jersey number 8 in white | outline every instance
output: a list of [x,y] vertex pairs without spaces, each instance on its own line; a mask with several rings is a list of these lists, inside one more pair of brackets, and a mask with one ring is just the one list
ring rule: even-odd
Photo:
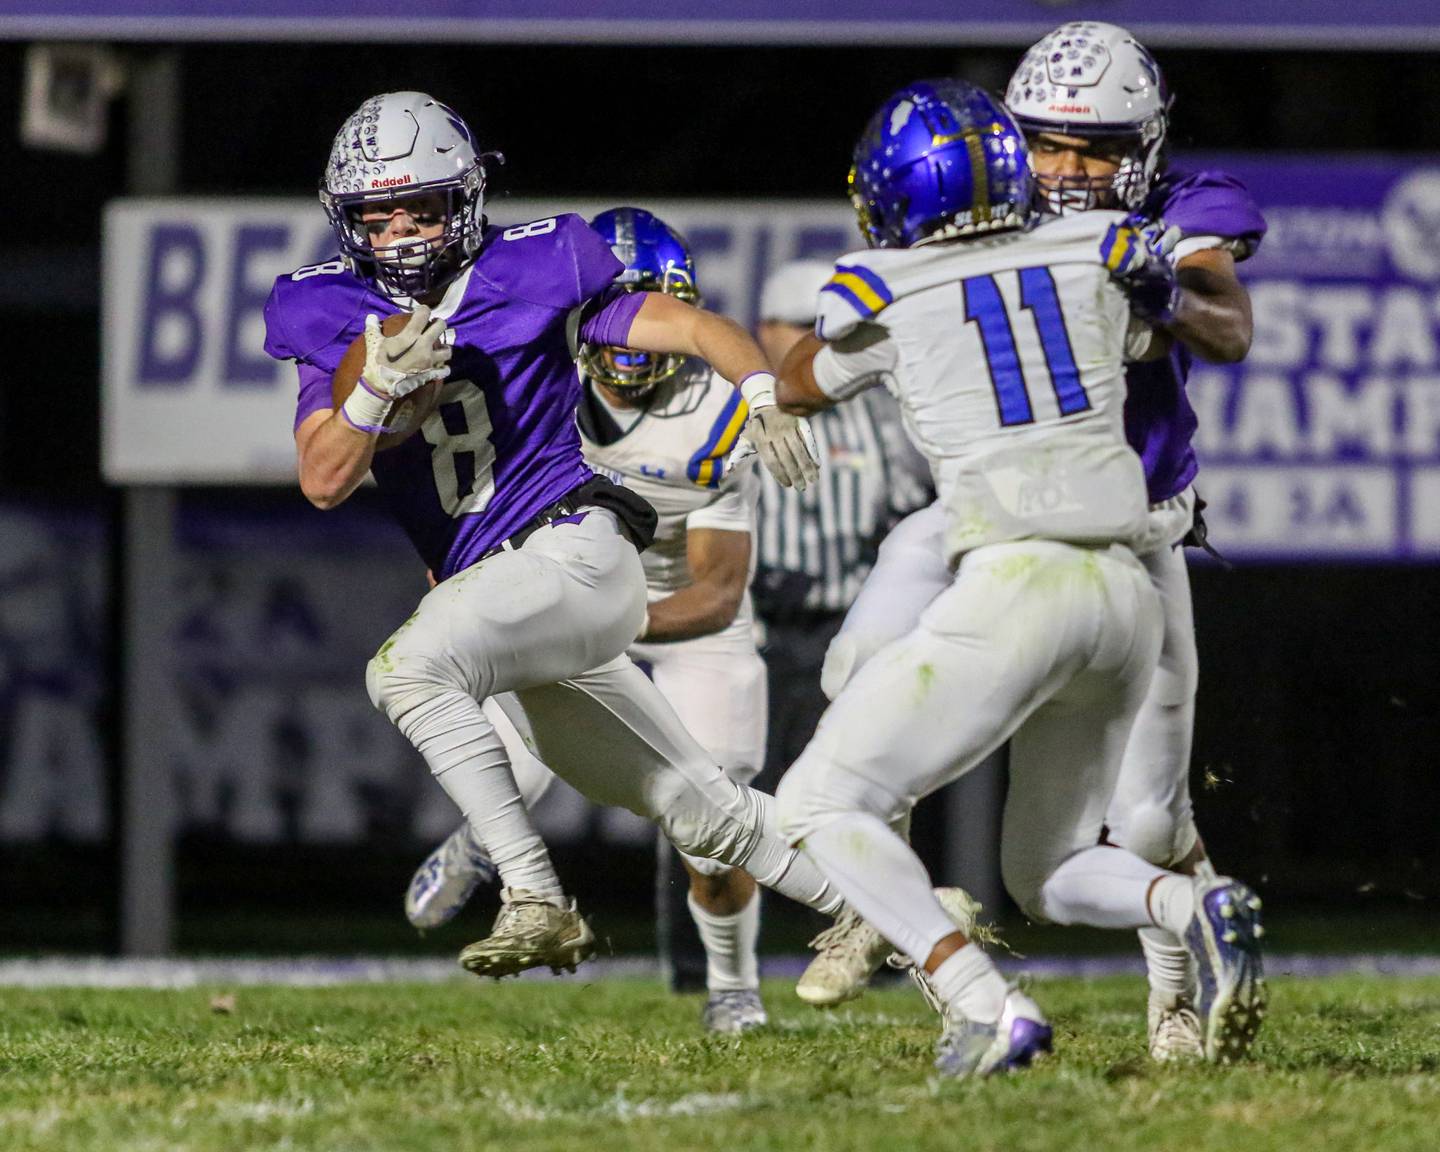
[[[469,380],[447,380],[438,406],[422,425],[421,434],[432,447],[431,460],[437,496],[444,511],[452,518],[483,511],[494,494],[494,448],[489,438],[492,430],[484,392]],[[447,410],[450,416],[449,425],[445,419]]]
[[502,234],[502,240],[511,241],[548,234],[555,231],[557,224],[557,218],[546,218],[506,229]]

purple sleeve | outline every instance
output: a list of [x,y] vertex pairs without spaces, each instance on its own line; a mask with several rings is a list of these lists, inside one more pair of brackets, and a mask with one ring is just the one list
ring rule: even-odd
[[333,411],[331,380],[332,374],[309,363],[299,362],[297,366],[299,374],[299,387],[294,428],[298,428],[303,421],[316,411]]
[[485,274],[509,295],[566,313],[600,295],[624,269],[624,264],[614,255],[606,241],[575,214],[564,215],[502,230],[490,244]]
[[630,292],[618,287],[611,287],[602,292],[587,309],[580,328],[580,338],[582,342],[595,345],[625,346],[631,325],[644,302],[645,292]]
[[1160,201],[1155,212],[1168,225],[1179,226],[1186,234],[1218,236],[1241,242],[1244,249],[1242,258],[1252,255],[1259,246],[1266,232],[1266,223],[1259,208],[1243,183],[1227,173],[1214,169],[1187,174],[1167,174],[1155,190]]

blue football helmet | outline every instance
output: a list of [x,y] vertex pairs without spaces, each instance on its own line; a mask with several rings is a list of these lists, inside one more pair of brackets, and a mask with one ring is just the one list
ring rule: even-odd
[[956,79],[939,79],[909,84],[887,99],[870,120],[855,149],[850,178],[850,194],[864,238],[872,248],[907,247],[1028,226],[1034,217],[1034,180],[1024,136],[1000,101],[972,84]]
[[[640,208],[621,207],[601,212],[589,225],[609,243],[614,254],[626,267],[615,282],[630,291],[665,293],[692,305],[700,302],[692,256],[685,238],[653,214]],[[661,354],[586,344],[580,350],[580,363],[585,376],[613,388],[643,393],[674,376],[682,367],[687,357],[676,354]]]

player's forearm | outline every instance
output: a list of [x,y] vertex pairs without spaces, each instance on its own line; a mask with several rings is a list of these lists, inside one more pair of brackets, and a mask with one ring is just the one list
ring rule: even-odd
[[742,582],[738,588],[708,582],[697,582],[649,605],[643,641],[649,643],[673,642],[696,638],[720,631],[733,622],[743,598],[744,586]]
[[815,355],[824,347],[824,343],[812,334],[801,338],[786,356],[777,381],[776,403],[784,412],[800,416],[807,416],[833,406],[835,402],[820,389],[814,378],[813,364]]
[[770,372],[772,368],[759,344],[739,325],[727,318],[717,314],[697,310],[694,332],[695,353],[725,379],[738,384],[753,372]]
[[723,377],[738,384],[746,376],[757,371],[771,371],[771,366],[757,343],[742,327],[725,317],[690,305],[662,293],[647,293],[643,303],[633,319],[626,340],[627,347],[658,353],[676,353],[701,358]]
[[1242,360],[1248,352],[1254,334],[1249,295],[1237,280],[1204,267],[1180,267],[1177,278],[1184,292],[1174,319],[1165,329],[1200,358],[1215,363],[1233,363]]
[[318,508],[327,510],[343,503],[364,480],[370,468],[377,437],[352,428],[337,411],[297,440],[300,486],[307,499]]

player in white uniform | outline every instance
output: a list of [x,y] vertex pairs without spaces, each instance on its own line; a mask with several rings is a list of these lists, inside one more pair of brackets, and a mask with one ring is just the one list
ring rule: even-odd
[[[1150,53],[1124,29],[1095,21],[1064,24],[1033,46],[1017,68],[1007,91],[1007,105],[1027,133],[1047,209],[1058,214],[1120,206],[1184,230],[1167,236],[1182,291],[1173,309],[1162,293],[1158,315],[1141,286],[1131,310],[1176,341],[1169,355],[1129,368],[1126,433],[1144,465],[1152,510],[1152,539],[1139,553],[1160,595],[1165,624],[1160,664],[1133,729],[1106,822],[1107,838],[1162,866],[1189,872],[1212,870],[1193,819],[1188,781],[1198,668],[1188,576],[1180,542],[1191,530],[1195,507],[1194,415],[1183,390],[1192,352],[1217,363],[1243,359],[1252,334],[1248,297],[1233,268],[1261,242],[1265,223],[1243,186],[1223,172],[1160,170],[1170,99],[1160,70]],[[914,625],[926,605],[950,582],[943,549],[944,515],[938,503],[901,522],[882,545],[876,565],[827,654],[821,686],[832,700],[858,665]],[[1184,946],[1160,928],[1139,932],[1149,977],[1148,1034],[1150,1055],[1160,1061],[1200,1058],[1205,1050],[1195,1006],[1195,976]],[[873,968],[856,972],[857,985],[831,994],[855,995]],[[843,939],[834,945],[855,956],[862,948]]]
[[[748,784],[763,766],[766,728],[766,669],[755,647],[749,585],[754,565],[752,542],[758,487],[752,461],[725,470],[745,420],[747,407],[732,386],[695,358],[653,355],[621,348],[586,346],[579,356],[585,388],[577,415],[584,453],[591,466],[620,475],[626,486],[647,500],[659,515],[654,541],[642,555],[649,604],[645,624],[628,654],[649,672],[689,732],[732,779]],[[744,1031],[765,1024],[756,953],[761,901],[754,881],[747,873],[704,858],[687,857],[691,911],[707,955],[706,1029],[721,1032]],[[649,212],[622,207],[601,214],[590,223],[627,267],[619,281],[632,290],[664,292],[691,303],[699,302],[693,262],[683,238]],[[420,866],[407,893],[406,914],[420,928],[451,919],[481,881],[490,879],[490,864],[464,824]],[[551,778],[525,745],[524,734],[500,721],[527,806],[534,805]]]
[[792,412],[813,411],[883,382],[899,396],[908,433],[930,463],[946,516],[945,550],[955,577],[909,632],[876,655],[843,688],[779,790],[782,830],[811,856],[857,911],[926,972],[947,1017],[936,1066],[943,1074],[968,1077],[1026,1065],[1052,1044],[1050,1028],[1031,998],[1008,986],[988,957],[954,927],[909,845],[892,829],[919,800],[1011,740],[1011,775],[1003,828],[1002,869],[1010,895],[1035,919],[1117,928],[1164,927],[1186,940],[1202,976],[1200,1012],[1216,1050],[1235,1056],[1248,1049],[1262,1009],[1257,902],[1242,883],[1181,876],[1098,840],[1131,726],[1156,665],[1162,635],[1158,596],[1132,550],[1146,537],[1148,510],[1141,462],[1125,443],[1122,417],[1129,302],[1110,274],[1138,264],[1163,279],[1166,269],[1119,213],[1066,217],[1032,230],[1033,181],[1023,135],[997,101],[962,81],[932,81],[907,86],[880,107],[857,146],[851,185],[863,231],[876,251],[843,258],[823,296],[817,335],[786,358],[777,396]]

